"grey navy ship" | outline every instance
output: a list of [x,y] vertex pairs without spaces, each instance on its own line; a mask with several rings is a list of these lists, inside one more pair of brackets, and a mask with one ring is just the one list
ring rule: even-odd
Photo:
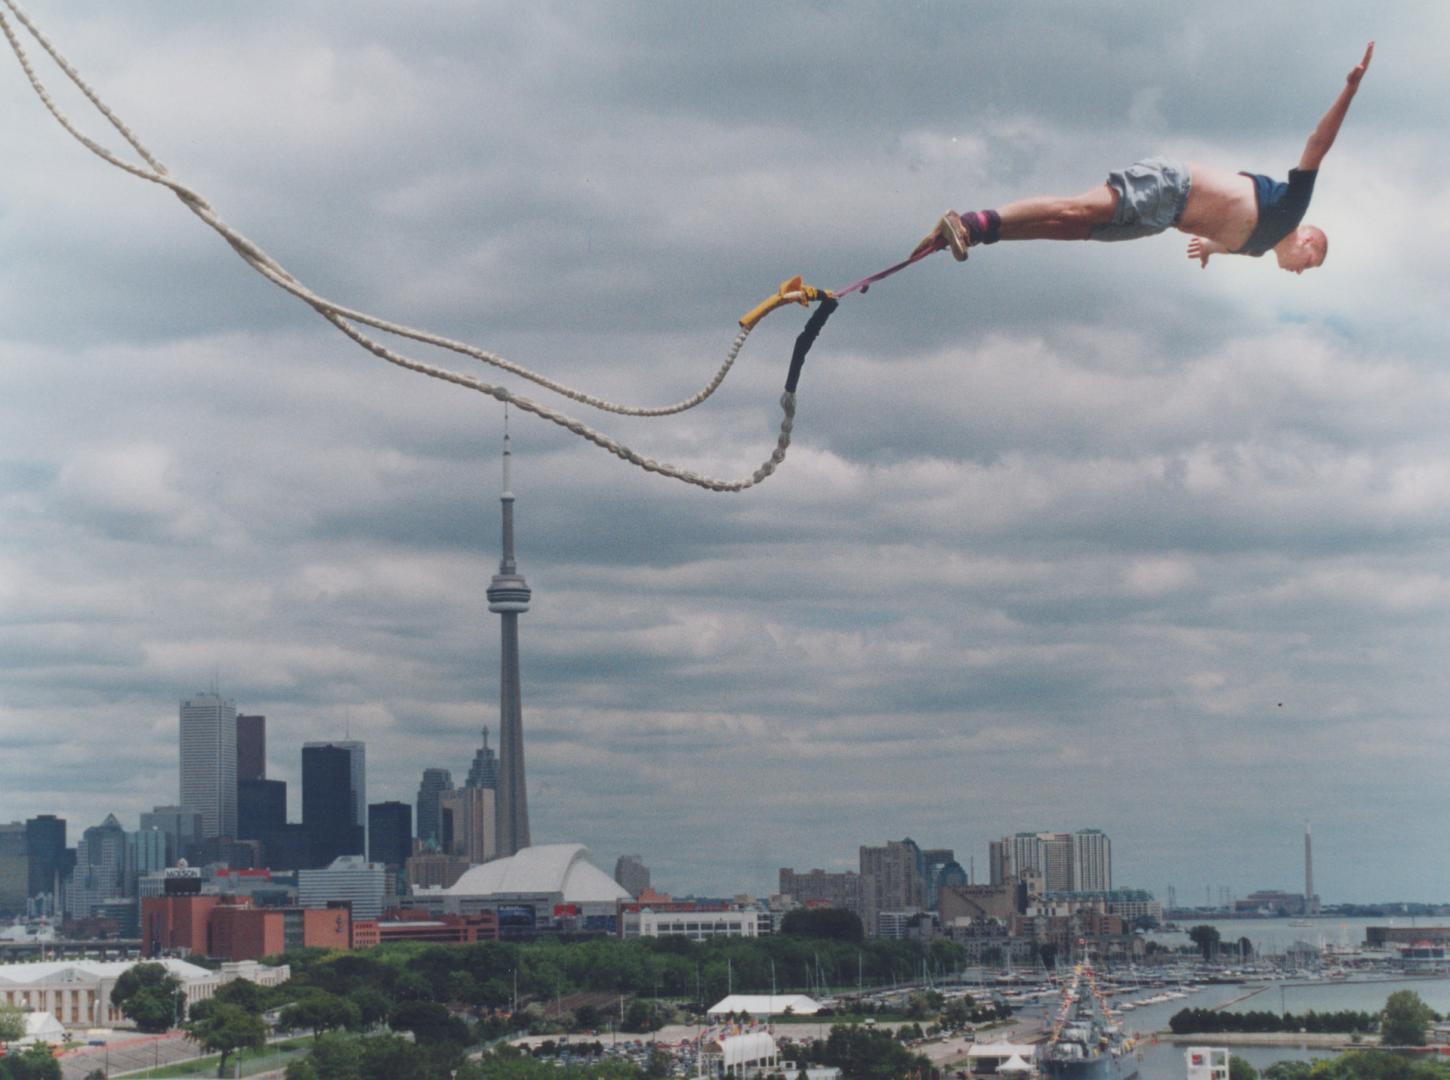
[[1039,1065],[1043,1075],[1051,1080],[1129,1080],[1138,1074],[1139,1053],[1134,1039],[1125,1035],[1096,984],[1094,973],[1090,965],[1075,965],[1071,980],[1065,984],[1057,1013],[1053,1019],[1050,1036],[1039,1052]]

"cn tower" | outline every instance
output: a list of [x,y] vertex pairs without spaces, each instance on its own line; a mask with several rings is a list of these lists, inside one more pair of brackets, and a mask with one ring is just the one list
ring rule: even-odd
[[496,795],[496,857],[507,857],[531,845],[526,794],[518,636],[518,615],[528,610],[531,591],[516,567],[514,541],[510,441],[506,425],[504,434],[502,510],[502,559],[487,591],[489,610],[501,616],[500,722],[499,771]]

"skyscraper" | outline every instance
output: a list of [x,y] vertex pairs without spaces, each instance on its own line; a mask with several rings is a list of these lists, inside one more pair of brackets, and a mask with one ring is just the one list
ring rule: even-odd
[[365,743],[355,740],[333,740],[329,741],[307,742],[303,744],[304,752],[309,748],[332,747],[346,751],[349,756],[350,813],[353,824],[365,828],[367,823]]
[[66,820],[47,814],[26,820],[25,829],[28,870],[28,893],[31,898],[44,894],[54,897],[59,893],[58,877],[65,861],[66,843]]
[[29,863],[26,841],[26,825],[18,820],[8,824],[0,823],[0,912],[8,914],[24,914],[28,897]]
[[440,844],[446,844],[447,853],[466,858],[473,865],[484,863],[495,857],[497,829],[495,815],[495,791],[491,789],[466,787],[443,792],[439,797],[441,814],[443,822],[440,834]]
[[405,803],[393,801],[369,805],[368,850],[368,861],[396,868],[403,867],[412,852],[412,807]]
[[1072,834],[1072,890],[1079,892],[1107,892],[1112,890],[1111,851],[1111,841],[1100,829],[1083,829]]
[[90,917],[95,907],[103,901],[123,897],[125,893],[126,833],[113,813],[109,814],[101,824],[85,830],[77,847],[77,859],[70,888],[67,893],[66,908],[68,914],[80,918]]
[[450,770],[440,768],[426,768],[423,773],[416,800],[416,835],[419,841],[426,842],[430,841],[441,842],[441,822],[439,798],[442,793],[453,788]]
[[1083,829],[1073,833],[1019,833],[989,844],[989,861],[992,885],[1002,885],[1010,878],[1020,882],[1029,876],[1040,876],[1043,890],[1050,893],[1083,892],[1106,892],[1112,890],[1111,843],[1106,834],[1097,829]]
[[508,432],[504,436],[502,510],[502,540],[503,552],[498,574],[493,577],[487,592],[490,611],[501,615],[500,733],[499,770],[496,805],[496,857],[510,856],[531,845],[526,793],[518,635],[518,615],[528,610],[531,592],[523,577],[517,573],[514,548],[513,508],[514,498],[511,488],[511,450]]
[[202,693],[180,703],[180,803],[183,809],[200,814],[204,839],[220,836],[236,837],[237,733],[235,704],[214,693]]
[[167,836],[162,830],[153,827],[125,833],[125,866],[124,870],[125,886],[124,895],[129,897],[137,895],[137,883],[140,878],[163,871],[167,866]]
[[860,846],[859,855],[862,921],[868,934],[875,937],[879,927],[879,915],[883,912],[918,911],[924,909],[926,894],[925,865],[921,850],[915,842],[907,838],[902,841],[888,841],[884,847]]
[[254,778],[238,780],[238,838],[266,842],[273,833],[286,825],[286,812],[287,786],[285,781]]
[[464,785],[468,788],[481,788],[494,790],[498,789],[499,769],[498,758],[488,744],[488,729],[486,725],[482,730],[483,744],[476,752]]
[[266,717],[261,715],[238,715],[236,719],[237,727],[237,781],[266,779]]
[[355,822],[353,779],[353,754],[346,744],[308,743],[302,749],[302,797],[303,825],[309,836],[312,866],[325,867],[340,855],[364,855],[364,829]]
[[152,811],[140,814],[140,825],[142,829],[157,828],[167,836],[167,858],[169,865],[188,857],[188,851],[202,839],[201,815],[193,811],[185,811],[181,806],[166,805],[154,807]]
[[1305,870],[1304,915],[1318,914],[1320,909],[1319,900],[1314,890],[1313,871],[1312,838],[1309,822],[1306,821],[1304,829],[1304,866]]

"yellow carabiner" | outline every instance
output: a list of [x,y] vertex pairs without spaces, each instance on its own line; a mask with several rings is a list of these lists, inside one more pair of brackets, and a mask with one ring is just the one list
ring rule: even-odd
[[758,322],[775,309],[789,303],[797,303],[808,307],[811,302],[820,300],[830,295],[828,291],[805,285],[801,276],[798,275],[781,283],[776,294],[767,298],[739,319],[739,325],[747,330],[753,329]]

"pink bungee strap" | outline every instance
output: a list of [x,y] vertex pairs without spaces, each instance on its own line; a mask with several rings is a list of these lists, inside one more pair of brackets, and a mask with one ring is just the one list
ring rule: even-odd
[[938,248],[933,248],[922,252],[877,273],[871,275],[843,288],[831,291],[831,295],[839,298],[854,292],[866,293],[871,285],[892,275],[935,252]]

